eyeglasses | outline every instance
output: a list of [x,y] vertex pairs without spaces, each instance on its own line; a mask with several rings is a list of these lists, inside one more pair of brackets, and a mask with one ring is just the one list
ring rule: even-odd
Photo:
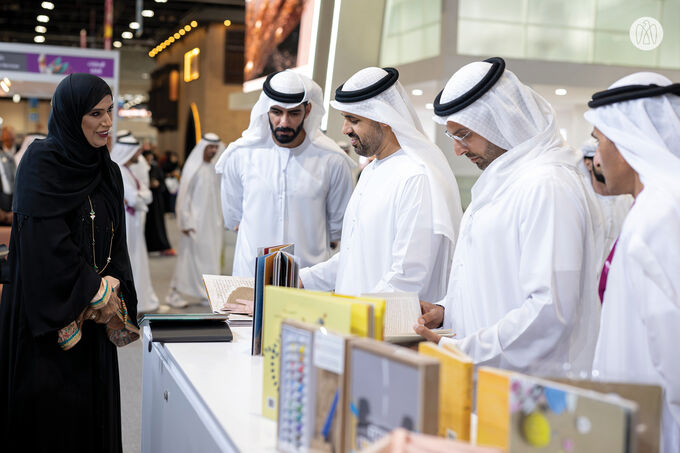
[[444,130],[445,135],[453,140],[457,142],[462,146],[466,148],[469,148],[468,144],[464,141],[472,132],[470,129],[464,136],[460,137],[456,135],[455,135],[448,130]]

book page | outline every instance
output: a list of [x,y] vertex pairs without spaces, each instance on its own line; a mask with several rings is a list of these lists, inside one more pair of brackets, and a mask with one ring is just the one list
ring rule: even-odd
[[413,326],[421,314],[419,299],[417,293],[397,292],[392,293],[382,293],[364,294],[364,296],[382,299],[386,300],[384,322],[385,326],[384,337],[397,336],[418,336],[413,330]]
[[[203,280],[211,307],[213,312],[220,313],[233,310],[226,310],[225,305],[229,302],[234,302],[229,300],[229,296],[239,288],[254,288],[254,278],[247,278],[230,276],[203,274]],[[247,298],[247,291],[242,296]],[[252,311],[252,303],[251,305],[251,313]],[[249,298],[252,300],[252,296]]]

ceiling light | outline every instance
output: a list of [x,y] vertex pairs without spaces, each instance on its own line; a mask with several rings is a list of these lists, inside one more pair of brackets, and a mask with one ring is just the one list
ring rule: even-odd
[[168,40],[171,44],[175,42],[175,38],[171,36],[171,37],[168,38]]
[[48,1],[43,1],[41,4],[42,8],[49,10],[53,10],[54,8],[54,4]]
[[20,94],[17,93],[13,95],[12,99],[14,103],[19,103],[21,101],[21,97]]
[[191,21],[190,25],[192,26],[190,27],[196,28],[198,25],[197,21],[193,20],[195,21]]
[[231,21],[228,19],[227,18],[224,22],[224,24],[227,28],[228,27],[231,25]]
[[154,16],[154,11],[146,9],[147,10],[143,10],[141,13],[142,16],[145,17],[149,18]]
[[34,36],[33,41],[37,43],[41,43],[45,42],[45,37],[42,35],[36,35],[38,36]]
[[191,31],[191,27],[190,25],[186,25],[184,28],[184,30],[188,32]]
[[567,90],[563,88],[559,88],[555,90],[555,94],[559,96],[563,96],[567,94]]
[[179,30],[178,33],[183,36],[184,34],[185,36],[186,32],[183,28]]
[[148,54],[151,58],[155,57],[156,54],[152,51],[151,50]]
[[194,56],[199,54],[200,53],[200,49],[198,48],[194,48],[192,51],[192,53]]
[[130,23],[129,24],[129,28],[133,30],[136,30],[140,28],[140,24],[138,22],[134,21]]
[[50,19],[49,18],[47,15],[38,15],[36,19],[37,19],[38,22],[46,23],[49,22]]
[[423,95],[423,90],[419,89],[413,89],[411,92],[412,95],[415,96],[419,96]]
[[122,43],[121,42],[116,40],[116,41],[113,42],[113,46],[116,48],[120,48],[122,47]]
[[177,40],[181,38],[181,35],[178,33],[176,33],[172,36]]
[[155,0],[156,3],[165,3],[168,1],[166,0]]
[[164,42],[164,44],[166,47],[170,45],[172,43],[168,40],[170,39],[166,39]]
[[429,110],[433,110],[434,108],[433,103],[426,103],[425,105],[425,109]]
[[47,30],[46,27],[39,25],[35,27],[35,31],[38,33],[46,33]]
[[127,39],[131,39],[133,38],[133,34],[129,31],[126,31],[121,34],[122,38]]

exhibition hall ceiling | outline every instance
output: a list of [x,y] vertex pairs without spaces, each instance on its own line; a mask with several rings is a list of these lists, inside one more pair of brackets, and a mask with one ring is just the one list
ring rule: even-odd
[[[0,4],[0,42],[33,43],[62,46],[81,46],[81,29],[86,31],[87,48],[104,48],[104,18],[105,0],[3,0]],[[113,22],[112,41],[118,41],[121,47],[149,48],[158,44],[193,20],[202,21],[211,21],[231,19],[235,22],[242,22],[245,0],[164,0],[160,2],[153,0],[142,0],[138,2],[134,0],[113,0]],[[140,11],[144,13],[139,21],[137,14],[137,3],[140,3]],[[138,22],[140,27],[136,29],[133,22]]]

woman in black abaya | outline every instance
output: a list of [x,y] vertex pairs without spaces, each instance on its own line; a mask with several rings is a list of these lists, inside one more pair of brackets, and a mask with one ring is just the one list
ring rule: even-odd
[[150,252],[160,251],[167,256],[174,256],[176,255],[169,242],[166,231],[165,220],[165,207],[164,198],[167,192],[165,181],[165,177],[162,170],[155,161],[155,154],[151,151],[144,151],[143,156],[149,164],[149,171],[150,189],[153,196],[152,203],[148,205],[148,212],[146,217],[145,230],[145,235],[147,250]]
[[116,349],[140,337],[135,315],[137,302],[126,244],[122,182],[119,167],[110,160],[106,144],[111,126],[112,95],[109,87],[101,78],[87,74],[71,74],[60,83],[53,96],[47,139],[34,141],[21,159],[16,178],[9,260],[11,283],[4,286],[0,311],[0,436],[4,451],[122,452],[119,379]]

